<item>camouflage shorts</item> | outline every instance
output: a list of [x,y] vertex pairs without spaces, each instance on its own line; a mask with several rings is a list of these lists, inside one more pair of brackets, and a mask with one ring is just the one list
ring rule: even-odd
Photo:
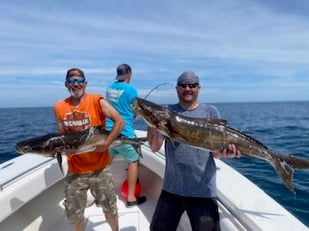
[[66,177],[65,190],[66,200],[64,201],[65,211],[67,218],[69,223],[74,223],[78,221],[84,217],[84,210],[86,206],[87,202],[87,192],[89,188],[95,199],[95,202],[97,205],[102,207],[104,212],[110,212],[114,214],[117,213],[116,195],[114,189],[111,172],[109,166],[98,170],[91,173],[83,174],[78,174],[68,173]]

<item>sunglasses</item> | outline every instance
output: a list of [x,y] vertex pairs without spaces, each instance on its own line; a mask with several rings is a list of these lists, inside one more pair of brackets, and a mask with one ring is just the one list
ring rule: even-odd
[[85,79],[83,78],[75,78],[69,77],[69,79],[68,77],[66,81],[70,84],[74,84],[76,81],[79,85],[80,84],[85,82]]
[[182,88],[186,88],[187,86],[191,89],[195,88],[200,84],[196,83],[193,83],[189,84],[178,84],[178,86]]

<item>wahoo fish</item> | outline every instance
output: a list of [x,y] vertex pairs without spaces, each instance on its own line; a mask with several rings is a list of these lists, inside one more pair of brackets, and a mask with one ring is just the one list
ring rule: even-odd
[[[82,131],[77,131],[66,133],[52,133],[42,136],[36,137],[22,141],[16,144],[15,148],[17,153],[24,154],[30,153],[34,154],[38,154],[46,156],[52,156],[56,155],[59,165],[62,171],[61,163],[62,161],[62,155],[81,154],[87,152],[94,151],[96,147],[92,146],[97,142],[106,140],[110,132],[105,130],[101,129],[101,126],[96,126],[94,127],[90,127]],[[134,138],[128,138],[123,136],[120,136],[109,146],[112,147],[120,146],[126,144],[131,144],[137,151],[141,156],[140,146],[147,140],[146,137]]]
[[270,150],[266,145],[252,137],[226,125],[226,120],[206,118],[198,118],[188,117],[172,111],[167,108],[141,98],[136,98],[132,106],[132,107],[136,115],[142,117],[150,127],[155,127],[162,134],[172,140],[197,148],[203,149],[214,152],[219,152],[229,144],[235,144],[237,148],[241,152],[243,156],[252,157],[266,161],[271,164],[285,185],[290,191],[295,193],[293,182],[294,169],[309,169],[309,159],[304,159],[288,155],[281,154]]

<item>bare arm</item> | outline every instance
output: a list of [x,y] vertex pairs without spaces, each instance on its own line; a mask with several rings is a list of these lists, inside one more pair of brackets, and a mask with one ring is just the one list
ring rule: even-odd
[[158,132],[156,128],[148,127],[147,138],[147,140],[149,144],[152,151],[154,152],[158,151],[161,147],[163,143],[164,139],[164,136],[163,136]]
[[105,116],[112,120],[114,123],[114,124],[106,140],[107,141],[101,141],[96,143],[95,146],[97,147],[96,151],[102,151],[108,149],[108,148],[113,141],[118,137],[123,128],[125,124],[124,120],[122,118],[115,108],[110,105],[105,99],[101,99],[100,102],[101,107],[103,112]]
[[54,109],[54,115],[57,126],[58,133],[64,133],[64,129],[63,124],[58,118],[56,114],[56,112]]

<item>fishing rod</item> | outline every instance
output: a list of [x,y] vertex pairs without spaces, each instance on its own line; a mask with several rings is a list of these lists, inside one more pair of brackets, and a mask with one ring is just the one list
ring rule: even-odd
[[[170,82],[164,82],[162,83],[161,83],[157,85],[148,92],[144,98],[145,99],[155,90],[164,85],[170,85],[174,87],[174,86],[175,85]],[[137,120],[138,117],[134,117],[134,121]]]
[[157,85],[148,92],[150,93],[146,94],[147,95],[143,98],[145,99],[155,90],[162,86],[163,85],[170,85],[174,87],[174,86],[175,85],[170,82],[164,82],[162,83],[161,83]]

